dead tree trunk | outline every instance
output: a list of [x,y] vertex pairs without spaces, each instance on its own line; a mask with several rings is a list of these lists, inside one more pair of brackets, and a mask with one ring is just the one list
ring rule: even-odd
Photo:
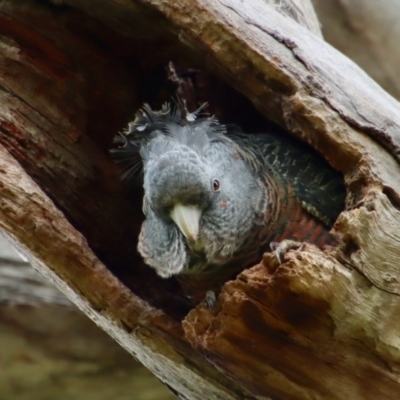
[[[400,153],[400,106],[361,70],[319,38],[317,24],[310,13],[295,10],[313,10],[307,1],[279,2],[228,0],[167,0],[27,1],[15,2],[8,0],[0,4],[0,226],[45,276],[49,277],[93,320],[183,398],[198,399],[272,398],[277,399],[397,399],[400,386],[398,363],[400,348],[398,318],[399,301]],[[203,86],[205,94],[217,101],[216,112],[222,120],[266,127],[265,117],[315,148],[344,175],[348,191],[347,207],[333,227],[339,246],[326,253],[307,245],[288,253],[281,266],[268,253],[261,264],[242,273],[237,279],[226,284],[213,311],[202,305],[189,311],[175,283],[158,279],[136,254],[136,242],[141,220],[141,190],[125,188],[118,180],[116,170],[108,155],[113,135],[123,128],[144,100],[157,106],[173,90],[164,82],[164,66],[172,60],[183,66],[200,69],[209,74]],[[307,28],[283,14],[284,10]]]

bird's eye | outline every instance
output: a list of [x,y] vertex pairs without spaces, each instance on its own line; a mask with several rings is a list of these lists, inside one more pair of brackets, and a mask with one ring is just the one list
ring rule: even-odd
[[214,179],[213,182],[213,189],[214,191],[218,191],[220,188],[220,182],[216,179]]

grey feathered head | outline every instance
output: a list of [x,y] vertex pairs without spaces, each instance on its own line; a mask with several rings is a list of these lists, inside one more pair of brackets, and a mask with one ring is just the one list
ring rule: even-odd
[[199,117],[199,111],[190,114],[173,108],[167,102],[160,111],[153,111],[147,104],[138,112],[134,121],[130,123],[127,132],[116,138],[116,143],[123,145],[112,152],[116,159],[127,164],[126,177],[136,170],[138,153],[142,161],[144,177],[144,190],[143,211],[146,217],[140,233],[138,248],[146,263],[154,268],[160,276],[167,277],[176,274],[197,272],[212,264],[217,265],[224,264],[242,247],[246,240],[251,240],[249,233],[257,222],[259,216],[263,215],[264,206],[258,182],[239,147],[227,134],[227,128],[214,117]]

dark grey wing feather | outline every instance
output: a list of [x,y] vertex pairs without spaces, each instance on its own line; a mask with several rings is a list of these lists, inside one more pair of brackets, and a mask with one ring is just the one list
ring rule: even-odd
[[231,137],[234,141],[238,143],[242,150],[251,161],[253,166],[260,172],[266,170],[274,176],[279,183],[291,185],[302,207],[329,227],[331,227],[338,216],[345,207],[346,191],[342,175],[331,167],[321,156],[308,146],[283,135],[272,134],[246,135],[235,132]]

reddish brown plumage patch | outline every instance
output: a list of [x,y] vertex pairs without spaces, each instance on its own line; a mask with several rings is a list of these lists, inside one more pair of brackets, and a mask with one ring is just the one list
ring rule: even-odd
[[312,243],[321,248],[325,245],[332,245],[336,242],[329,232],[329,228],[324,225],[323,223],[303,209],[299,203],[293,213],[287,218],[287,222],[282,233],[275,238],[274,241],[279,242],[286,239],[297,240],[295,241]]
[[225,208],[227,207],[228,203],[229,202],[224,202],[226,201],[220,203],[220,208],[224,209]]

